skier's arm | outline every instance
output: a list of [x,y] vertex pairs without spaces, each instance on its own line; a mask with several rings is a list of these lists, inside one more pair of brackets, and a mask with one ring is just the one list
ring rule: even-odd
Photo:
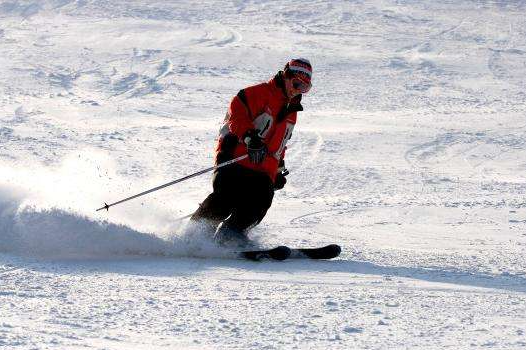
[[246,134],[249,130],[254,129],[253,121],[255,117],[260,114],[265,105],[266,91],[263,84],[240,90],[238,94],[231,101],[228,113],[228,126],[230,131],[239,137],[239,139],[243,139]]

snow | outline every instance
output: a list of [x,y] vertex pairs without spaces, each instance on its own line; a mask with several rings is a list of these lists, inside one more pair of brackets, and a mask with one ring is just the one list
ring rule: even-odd
[[[0,346],[7,349],[318,349],[443,349],[520,349],[526,347],[526,120],[526,34],[524,1],[308,1],[300,3],[283,1],[123,1],[11,0],[0,5]],[[287,153],[288,185],[277,194],[267,217],[250,235],[263,245],[316,246],[333,243],[342,244],[342,257],[331,261],[252,262],[239,260],[199,236],[183,235],[184,219],[211,190],[210,173],[97,213],[95,208],[211,166],[217,132],[231,97],[242,87],[268,79],[292,57],[307,57],[314,65],[313,90],[307,95]]]

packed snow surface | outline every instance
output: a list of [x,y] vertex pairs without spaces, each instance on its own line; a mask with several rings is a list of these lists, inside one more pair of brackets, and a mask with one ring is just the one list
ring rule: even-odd
[[[267,1],[127,1],[11,0],[0,2],[0,349],[29,349],[524,349],[526,345],[526,5],[525,1]],[[251,262],[239,260],[202,237],[184,234],[185,216],[195,210],[211,189],[210,173],[97,213],[95,208],[211,166],[216,135],[231,98],[243,87],[269,79],[293,57],[308,57],[314,66],[313,90],[307,95],[287,155],[288,185],[278,193],[266,218],[250,235],[265,248],[281,244],[304,247],[338,243],[344,248],[340,258],[330,261]]]

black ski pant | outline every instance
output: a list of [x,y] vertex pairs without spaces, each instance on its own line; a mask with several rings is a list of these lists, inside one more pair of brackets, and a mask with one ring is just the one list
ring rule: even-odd
[[216,227],[222,222],[231,229],[239,232],[243,232],[249,228],[260,223],[266,214],[271,205],[274,194],[274,187],[272,182],[267,174],[243,167],[237,164],[233,164],[216,170],[213,177],[213,192],[202,202],[197,210],[192,216],[191,220],[200,220],[205,219],[215,227]]

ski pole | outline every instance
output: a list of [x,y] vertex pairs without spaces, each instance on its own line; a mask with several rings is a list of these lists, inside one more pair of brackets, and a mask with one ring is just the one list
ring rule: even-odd
[[104,203],[103,207],[96,209],[97,212],[103,209],[109,210],[109,208],[116,205],[127,201],[147,194],[158,190],[175,184],[197,176],[204,174],[210,171],[215,170],[228,165],[235,163],[248,157],[248,153],[244,155],[236,158],[205,169],[170,182],[153,188],[132,196],[126,198],[110,204]]

